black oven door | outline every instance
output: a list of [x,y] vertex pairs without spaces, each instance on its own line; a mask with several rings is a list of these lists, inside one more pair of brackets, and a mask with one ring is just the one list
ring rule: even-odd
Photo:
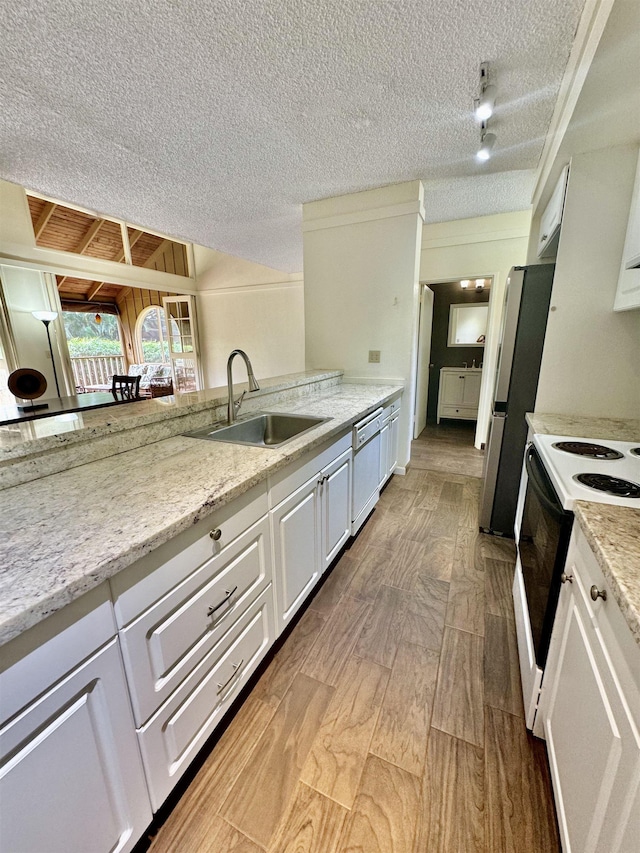
[[525,455],[525,464],[527,475],[527,484],[518,547],[526,594],[529,617],[537,665],[544,669],[561,585],[561,575],[564,569],[573,519],[573,513],[563,509],[536,449],[530,444]]

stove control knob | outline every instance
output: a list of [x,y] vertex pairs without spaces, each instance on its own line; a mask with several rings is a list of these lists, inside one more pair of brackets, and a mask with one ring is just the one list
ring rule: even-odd
[[606,590],[599,590],[596,585],[592,585],[590,589],[590,593],[591,597],[594,602],[599,598],[602,598],[603,602],[607,600],[607,594]]
[[573,575],[567,575],[567,574],[563,572],[560,577],[561,581],[563,584],[567,582],[572,583],[573,581]]

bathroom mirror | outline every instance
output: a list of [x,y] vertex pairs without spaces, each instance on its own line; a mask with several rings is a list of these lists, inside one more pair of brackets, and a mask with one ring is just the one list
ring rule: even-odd
[[450,305],[448,341],[448,347],[484,347],[488,316],[488,303],[475,304],[464,303]]

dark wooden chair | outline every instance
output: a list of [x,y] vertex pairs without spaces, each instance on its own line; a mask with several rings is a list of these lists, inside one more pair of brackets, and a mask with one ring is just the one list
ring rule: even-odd
[[121,401],[128,401],[140,399],[140,386],[141,376],[112,375],[112,393],[115,399]]

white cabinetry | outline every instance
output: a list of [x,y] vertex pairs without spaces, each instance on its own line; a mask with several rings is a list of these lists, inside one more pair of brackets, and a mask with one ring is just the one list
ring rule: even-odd
[[283,630],[313,589],[322,574],[350,535],[351,483],[352,454],[350,432],[310,459],[306,458],[277,473],[271,480],[270,497],[273,507],[270,513],[276,574],[275,581],[276,615],[279,634]]
[[616,311],[632,309],[640,307],[640,151],[634,185],[624,248],[614,307]]
[[[640,651],[611,593],[586,539],[575,524],[565,570],[570,579],[563,584],[544,676],[540,705],[548,751],[563,848],[565,852],[631,853],[636,850],[640,833]],[[603,592],[608,597],[592,599],[592,594]]]
[[272,587],[272,560],[266,483],[262,483],[115,576],[111,584],[140,743],[154,811],[160,806],[275,640]]
[[0,837],[3,850],[24,853],[83,853],[88,850],[121,853],[132,849],[152,817],[119,650],[107,584],[103,585],[3,647],[3,667],[0,676],[0,754]]
[[478,368],[452,368],[446,367],[441,369],[439,387],[437,415],[437,422],[440,423],[441,418],[476,420],[477,418],[481,384],[482,370]]
[[382,423],[380,437],[380,469],[379,473],[380,479],[379,486],[382,487],[393,473],[397,465],[398,459],[399,423],[401,401],[397,399],[384,409],[382,415]]
[[538,258],[546,258],[555,256],[557,252],[565,198],[569,168],[567,164],[563,169],[549,201],[541,217],[540,223],[537,254]]

